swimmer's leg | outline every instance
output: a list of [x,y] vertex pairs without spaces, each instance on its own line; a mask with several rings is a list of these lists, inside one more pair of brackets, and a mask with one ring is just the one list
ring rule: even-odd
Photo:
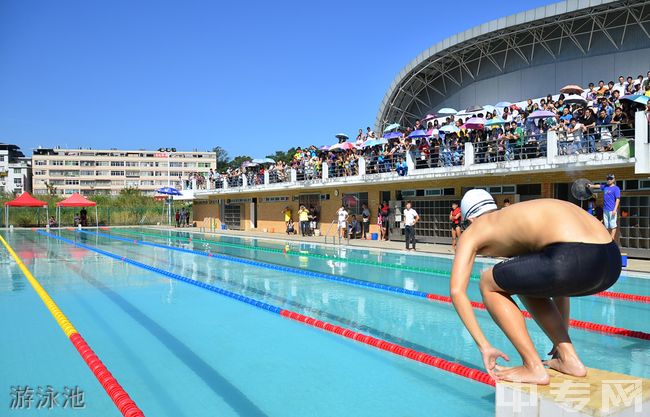
[[[553,297],[552,299],[561,315],[563,319],[565,325],[568,331],[569,326],[570,316],[570,301],[569,297]],[[552,356],[553,358],[557,357],[557,350],[554,345],[551,351],[547,354]]]
[[[549,298],[535,298],[520,296],[521,300],[537,323],[551,340],[556,350],[554,358],[545,362],[549,367],[566,374],[579,377],[586,376],[587,371],[584,365],[579,358],[571,341],[568,332],[568,326],[565,324],[568,319],[568,309],[566,319],[562,314],[556,303]],[[566,302],[562,301],[562,305],[568,304],[568,298]]]
[[492,268],[481,273],[480,288],[484,302],[489,313],[497,324],[501,328],[517,350],[522,358],[523,366],[508,368],[497,366],[495,373],[499,379],[510,381],[540,384],[548,384],[550,379],[528,333],[523,315],[509,294],[502,289],[495,283],[492,272]]

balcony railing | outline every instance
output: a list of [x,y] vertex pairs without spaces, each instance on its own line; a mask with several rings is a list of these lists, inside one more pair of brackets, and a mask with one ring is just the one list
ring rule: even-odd
[[518,167],[543,166],[600,161],[607,163],[623,163],[631,161],[623,152],[613,152],[612,144],[618,141],[636,142],[637,166],[641,160],[642,170],[650,171],[650,127],[647,123],[645,111],[636,114],[636,128],[633,135],[616,125],[598,126],[581,134],[558,130],[550,130],[545,133],[527,135],[521,140],[507,140],[502,137],[492,137],[487,140],[462,144],[439,142],[425,148],[414,147],[408,152],[389,154],[372,154],[360,157],[345,165],[333,165],[323,162],[320,167],[313,166],[265,170],[263,174],[251,172],[236,176],[216,176],[212,181],[206,180],[205,187],[198,187],[192,182],[182,185],[184,189],[192,188],[200,193],[240,191],[246,189],[270,189],[304,185],[353,182],[363,180],[390,180],[406,176],[422,176],[480,174],[500,168],[511,170]]

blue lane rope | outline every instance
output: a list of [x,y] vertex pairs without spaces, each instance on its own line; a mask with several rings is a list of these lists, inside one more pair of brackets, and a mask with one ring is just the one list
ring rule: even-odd
[[361,280],[336,276],[319,272],[307,271],[301,269],[240,258],[232,256],[171,246],[110,235],[96,232],[92,232],[81,230],[76,230],[77,232],[100,236],[106,238],[129,243],[177,251],[217,259],[243,264],[266,269],[290,273],[314,278],[327,280],[362,287],[370,288],[395,293],[413,296],[428,299],[428,293],[421,291],[413,290]]
[[279,315],[282,309],[276,306],[266,303],[205,283],[198,281],[155,267],[124,257],[93,247],[76,242],[70,239],[55,235],[39,230],[38,233],[70,244],[111,258],[147,270],[187,283],[203,288],[208,290],[237,300],[274,313]]

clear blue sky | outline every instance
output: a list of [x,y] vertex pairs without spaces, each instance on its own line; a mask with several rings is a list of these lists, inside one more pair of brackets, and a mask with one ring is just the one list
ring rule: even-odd
[[549,3],[545,1],[465,1],[461,2],[415,1],[263,1],[256,2],[119,0],[103,1],[0,0],[0,142],[17,143],[28,155],[35,146],[55,146],[134,149],[166,147],[206,150],[220,144],[232,156],[244,154],[257,158],[294,145],[335,143],[334,134],[342,131],[353,137],[359,127],[373,126],[380,101],[391,81],[403,66],[429,46],[453,34],[489,20]]

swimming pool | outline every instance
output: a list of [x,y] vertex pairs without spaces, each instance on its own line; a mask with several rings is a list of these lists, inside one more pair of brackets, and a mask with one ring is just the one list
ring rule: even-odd
[[[473,368],[482,369],[480,356],[450,305],[415,296],[415,292],[448,295],[449,258],[280,242],[225,236],[213,236],[140,228],[85,233],[67,230],[51,231],[52,237],[30,231],[1,233],[147,416],[302,416],[306,415],[407,416],[430,415],[434,409],[449,415],[489,416],[494,414],[494,388],[297,322],[196,286],[120,260],[124,258],[346,328]],[[0,259],[5,272],[0,279],[0,315],[5,335],[0,350],[3,383],[8,396],[11,385],[52,386],[60,390],[65,386],[78,386],[85,391],[86,408],[74,412],[79,415],[121,415],[59,328],[5,250]],[[644,377],[650,377],[650,341],[578,329],[570,331],[586,365]],[[598,297],[589,297],[572,301],[572,318],[650,333],[649,304]],[[484,310],[476,313],[491,343],[516,359],[515,352]],[[624,276],[611,291],[650,295],[650,280]],[[540,350],[551,348],[543,333],[529,319],[528,324],[532,338]],[[408,294],[329,279],[339,277],[409,290]],[[54,235],[115,255],[117,259],[56,239]],[[42,415],[43,410],[15,410],[16,415]],[[470,299],[481,301],[475,284],[470,285]],[[50,411],[51,415],[63,415],[61,405]],[[209,252],[211,257],[179,250]],[[475,274],[484,266],[482,261],[475,268]],[[157,245],[134,244],[134,240]]]

